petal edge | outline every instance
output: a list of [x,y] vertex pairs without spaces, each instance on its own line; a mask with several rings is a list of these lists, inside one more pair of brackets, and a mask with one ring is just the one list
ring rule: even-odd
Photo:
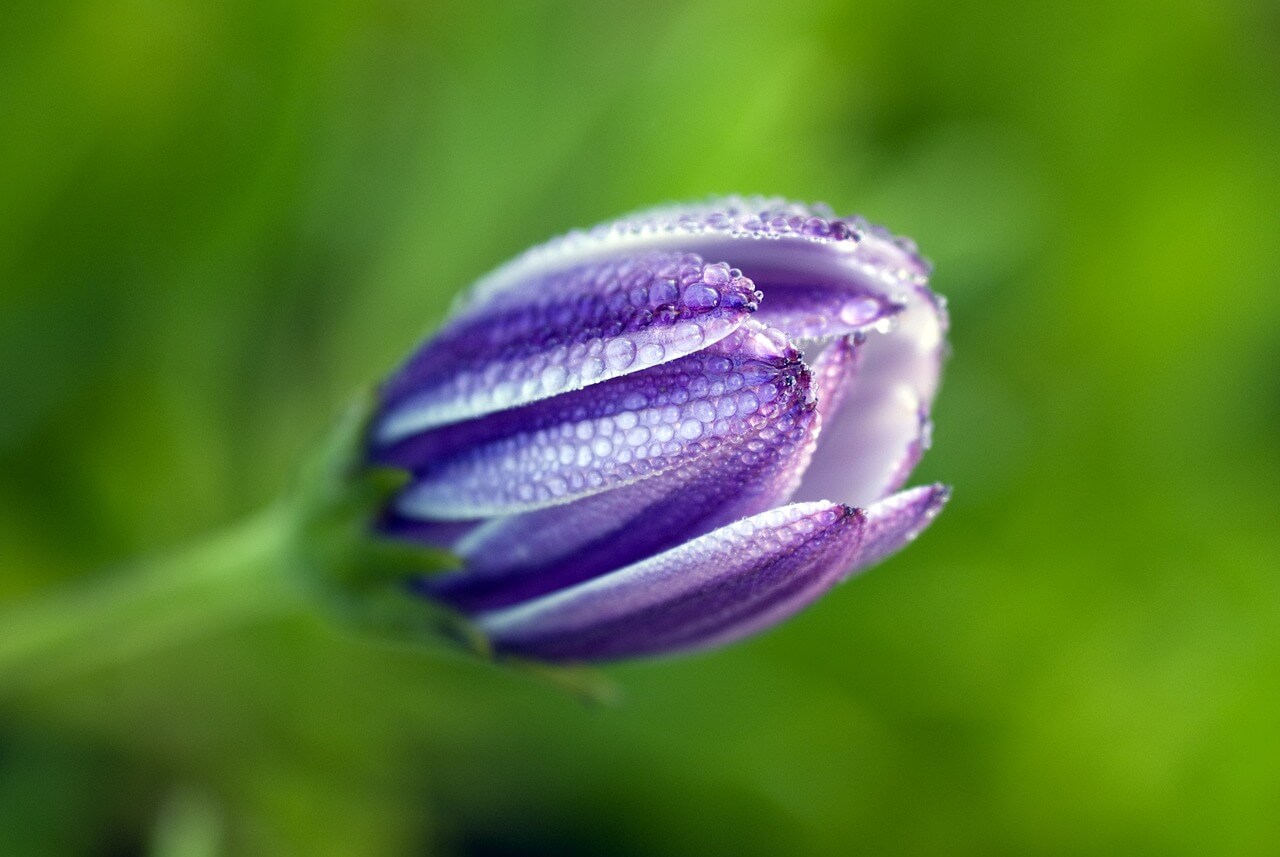
[[499,652],[552,660],[603,660],[708,648],[735,640],[775,624],[807,606],[840,579],[862,539],[865,514],[842,504],[818,502],[790,505],[747,518],[624,569],[511,608],[482,614],[475,619]]

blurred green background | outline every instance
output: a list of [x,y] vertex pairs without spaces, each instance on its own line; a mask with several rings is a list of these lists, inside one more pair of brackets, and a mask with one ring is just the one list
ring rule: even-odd
[[266,621],[164,649],[123,668],[4,697],[0,705],[0,855],[415,855],[1274,854],[1280,851],[1280,502],[1280,288],[1280,10],[1273,2],[873,3],[423,3],[400,0],[13,2],[0,10],[0,598],[12,602],[231,523],[270,501],[351,394],[389,370],[473,278],[537,240],[647,204],[723,192],[765,192],[826,201],[915,237],[936,265],[935,287],[951,299],[954,351],[936,413],[936,444],[915,478],[955,485],[951,507],[915,546],[777,631],[720,653],[609,668],[625,699],[599,708],[502,670],[350,638],[313,618]]

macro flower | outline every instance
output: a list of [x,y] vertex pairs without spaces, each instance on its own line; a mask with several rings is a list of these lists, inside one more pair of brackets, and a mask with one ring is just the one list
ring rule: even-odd
[[948,497],[940,484],[899,491],[929,442],[931,407],[938,384],[947,326],[944,303],[927,288],[929,268],[911,244],[857,218],[836,218],[828,209],[773,199],[733,198],[649,210],[538,246],[486,276],[461,300],[442,328],[418,348],[381,387],[366,439],[368,463],[408,474],[378,520],[381,534],[413,544],[444,548],[459,558],[459,568],[414,578],[414,591],[463,613],[498,653],[547,660],[594,661],[700,649],[730,642],[778,623],[811,603],[840,581],[899,550],[929,524]]

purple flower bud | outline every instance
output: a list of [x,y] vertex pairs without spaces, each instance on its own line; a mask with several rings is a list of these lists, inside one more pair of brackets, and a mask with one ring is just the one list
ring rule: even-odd
[[383,386],[367,438],[370,463],[402,469],[410,477],[385,508],[380,527],[385,535],[454,552],[461,568],[415,581],[416,590],[469,616],[497,652],[549,660],[600,660],[698,649],[725,643],[775,624],[811,603],[836,583],[899,550],[925,527],[947,500],[941,485],[898,492],[929,442],[929,414],[938,383],[947,327],[944,303],[926,287],[929,267],[912,245],[858,219],[837,219],[824,209],[773,199],[730,199],[650,210],[536,247],[476,283],[448,320]]

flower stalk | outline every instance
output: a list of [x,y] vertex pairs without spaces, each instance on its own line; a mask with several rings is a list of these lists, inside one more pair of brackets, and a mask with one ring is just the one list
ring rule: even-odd
[[258,621],[318,610],[369,636],[417,644],[463,644],[467,649],[484,651],[484,644],[454,612],[414,596],[405,579],[454,565],[448,554],[371,537],[374,516],[398,480],[392,475],[362,467],[359,453],[369,405],[364,397],[344,413],[316,454],[305,463],[297,483],[277,501],[246,519],[182,547],[109,570],[97,579],[0,607],[0,697],[70,683],[94,673],[124,668],[145,656]]
[[278,503],[230,528],[180,549],[113,570],[93,582],[13,603],[0,610],[0,696],[74,681],[94,673],[122,668],[143,656],[262,618],[306,609],[305,600],[286,571],[284,559],[296,525],[292,508]]

